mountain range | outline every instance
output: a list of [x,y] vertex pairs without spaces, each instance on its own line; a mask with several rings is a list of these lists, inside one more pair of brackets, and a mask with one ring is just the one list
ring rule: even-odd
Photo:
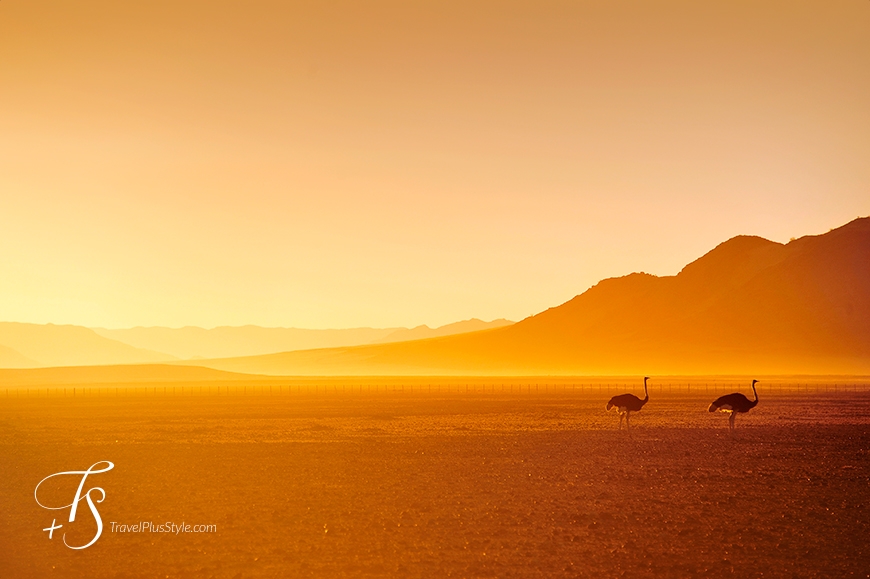
[[73,366],[119,364],[143,364],[173,360],[176,358],[165,353],[139,348],[117,341],[104,338],[88,328],[73,325],[33,324],[10,322],[1,322],[0,327],[0,368],[21,368],[49,366]]
[[197,327],[169,328],[165,327],[138,327],[127,329],[115,329],[93,328],[95,332],[101,336],[140,348],[162,352],[181,359],[238,357],[297,350],[325,348],[403,341],[450,335],[506,326],[514,323],[503,319],[485,322],[475,318],[435,328],[423,325],[412,328],[370,328],[330,329],[271,328],[250,325],[233,327],[227,326],[208,329]]
[[675,275],[659,277],[641,272],[604,280],[568,302],[502,328],[408,342],[290,352],[263,356],[201,361],[200,365],[227,371],[291,375],[480,375],[618,374],[721,374],[870,373],[870,218],[860,218],[825,234],[799,238],[783,244],[752,236],[738,236],[722,243]]
[[870,374],[870,218],[864,217],[821,235],[803,237],[783,244],[750,235],[730,238],[670,277],[638,273],[603,280],[571,300],[518,322],[470,320],[441,327],[328,330],[259,327],[90,329],[76,326],[0,323],[0,368],[166,363],[246,374],[289,375],[474,375],[703,374]]
[[171,328],[163,327],[140,327],[125,329],[86,328],[81,326],[0,322],[0,368],[22,368],[122,364],[143,364],[202,358],[216,358],[259,355],[294,350],[393,342],[456,334],[509,325],[514,322],[503,320],[488,322],[472,319],[435,328],[420,326],[413,328],[369,328],[335,329],[266,328],[257,326],[223,327],[208,329],[196,327]]

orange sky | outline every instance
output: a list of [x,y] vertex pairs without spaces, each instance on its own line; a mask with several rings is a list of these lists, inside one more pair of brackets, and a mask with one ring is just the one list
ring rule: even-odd
[[827,231],[870,210],[870,1],[830,2],[351,2],[122,2],[2,0],[0,15],[0,320],[99,326],[260,324],[317,328],[441,324],[471,317],[518,319],[566,301],[602,278],[641,270],[666,276],[734,234],[758,234],[775,240]]

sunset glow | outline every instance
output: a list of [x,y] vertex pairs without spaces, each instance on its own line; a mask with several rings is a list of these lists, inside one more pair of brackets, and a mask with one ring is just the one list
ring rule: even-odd
[[870,212],[870,3],[726,2],[428,3],[3,2],[0,12],[0,320],[110,327],[251,324],[316,328],[439,325],[470,318],[519,320],[571,299],[602,279],[640,271],[669,276],[725,239],[745,233],[779,241],[822,232]]
[[0,578],[23,579],[496,577],[501,578],[864,577],[870,560],[868,497],[870,428],[870,1],[718,0],[434,1],[0,0],[0,489]]

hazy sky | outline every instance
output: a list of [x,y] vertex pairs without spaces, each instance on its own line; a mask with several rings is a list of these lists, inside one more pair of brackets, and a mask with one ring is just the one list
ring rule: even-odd
[[138,325],[259,325],[313,327],[438,325],[470,317],[519,319],[566,301],[601,279],[640,270],[667,276],[734,234],[755,234],[779,241],[824,231],[870,213],[870,1],[706,2],[420,2],[124,2],[4,0],[0,4],[0,320],[119,327]]

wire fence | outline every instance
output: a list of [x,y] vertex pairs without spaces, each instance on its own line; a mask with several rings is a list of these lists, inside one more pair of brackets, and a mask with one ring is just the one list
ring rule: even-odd
[[[289,382],[251,383],[167,384],[152,385],[122,384],[112,385],[16,386],[0,389],[0,398],[73,398],[105,396],[123,397],[218,396],[322,396],[351,395],[438,396],[608,396],[628,392],[641,396],[644,389],[636,383],[598,382],[555,383],[549,382],[434,382],[428,383],[297,383]],[[870,393],[870,382],[861,381],[823,382],[775,382],[757,386],[761,395],[864,393]],[[650,395],[714,395],[737,391],[751,395],[751,389],[745,381],[712,381],[708,382],[673,382],[649,384]]]

